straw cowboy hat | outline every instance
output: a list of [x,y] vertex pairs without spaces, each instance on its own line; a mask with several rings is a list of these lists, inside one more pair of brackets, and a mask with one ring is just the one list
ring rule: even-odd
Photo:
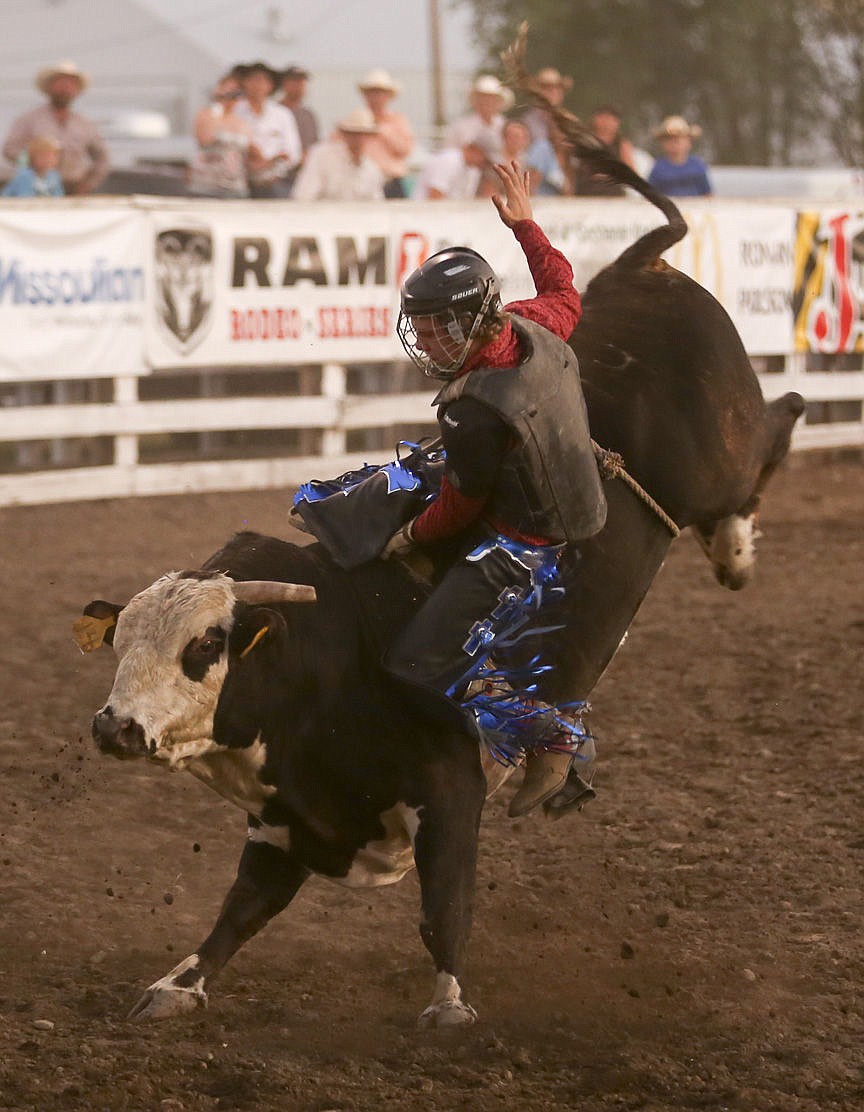
[[478,94],[495,95],[501,99],[501,111],[506,112],[513,105],[515,98],[511,89],[504,85],[495,75],[479,75],[474,82],[471,90],[472,94]]
[[400,86],[391,76],[386,70],[379,68],[371,70],[358,84],[358,89],[362,92],[368,90],[381,90],[389,92],[396,96],[400,91]]
[[358,134],[375,134],[379,130],[372,112],[365,108],[357,108],[338,121],[337,127],[340,131]]
[[665,118],[657,129],[653,133],[654,138],[660,139],[665,137],[684,136],[697,139],[702,133],[702,129],[697,125],[690,125],[683,116],[673,115]]
[[68,76],[77,80],[82,92],[86,90],[90,83],[89,75],[81,71],[73,61],[63,60],[53,65],[45,67],[38,72],[35,81],[35,86],[43,93],[47,94],[50,83],[55,76]]
[[568,76],[563,76],[555,67],[546,67],[536,72],[535,79],[539,85],[559,85],[567,91],[573,88],[573,78]]

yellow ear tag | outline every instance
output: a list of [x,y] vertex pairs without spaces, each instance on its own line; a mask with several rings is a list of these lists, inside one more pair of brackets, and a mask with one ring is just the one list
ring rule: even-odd
[[107,630],[116,624],[116,618],[113,614],[105,618],[98,618],[93,616],[85,615],[75,620],[72,627],[73,637],[79,649],[83,653],[91,652],[101,647],[104,641]]
[[262,640],[265,635],[269,632],[269,626],[264,625],[260,628],[250,643],[240,654],[240,659],[242,659],[248,655],[258,642]]

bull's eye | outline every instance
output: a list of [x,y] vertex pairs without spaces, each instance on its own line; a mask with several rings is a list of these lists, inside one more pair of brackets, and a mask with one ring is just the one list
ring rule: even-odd
[[226,632],[220,627],[209,627],[203,635],[192,639],[183,650],[181,661],[184,674],[194,681],[202,681],[210,666],[218,660],[224,650],[226,641]]

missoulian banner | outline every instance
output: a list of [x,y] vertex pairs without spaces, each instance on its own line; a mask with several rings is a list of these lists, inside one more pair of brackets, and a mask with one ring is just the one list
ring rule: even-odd
[[0,207],[0,329],[5,340],[0,349],[0,376],[6,380],[113,376],[143,373],[146,231],[143,215],[128,207],[78,207],[43,202],[33,205],[14,201]]

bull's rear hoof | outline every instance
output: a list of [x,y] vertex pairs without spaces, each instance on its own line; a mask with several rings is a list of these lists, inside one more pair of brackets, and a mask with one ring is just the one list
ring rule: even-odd
[[420,1015],[417,1022],[418,1028],[426,1030],[448,1028],[471,1025],[477,1021],[477,1013],[471,1006],[461,1001],[446,1001],[430,1005]]
[[127,1020],[138,1022],[156,1021],[187,1013],[207,1005],[207,993],[176,987],[167,987],[158,982],[146,990],[127,1015]]

